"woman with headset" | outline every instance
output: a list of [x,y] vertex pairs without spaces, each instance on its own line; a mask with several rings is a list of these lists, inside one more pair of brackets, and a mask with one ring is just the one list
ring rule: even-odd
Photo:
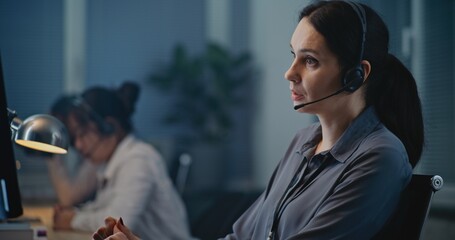
[[132,134],[133,127],[131,121],[131,116],[134,111],[134,106],[139,94],[139,87],[133,83],[125,83],[117,90],[100,87],[93,87],[87,90],[80,96],[73,98],[65,122],[72,138],[72,143],[82,157],[99,167],[96,178],[96,194],[94,200],[77,208],[64,206],[56,206],[54,216],[54,228],[62,230],[73,230],[94,231],[106,215],[121,217],[130,224],[132,229],[148,239],[188,239],[190,235],[187,223],[186,210],[166,171],[164,163],[160,155],[151,145],[140,140]]
[[[290,87],[291,98],[297,111],[317,115],[319,122],[298,131],[275,170],[265,191],[247,211],[233,224],[233,232],[224,239],[370,239],[376,237],[392,215],[399,201],[400,195],[411,179],[412,169],[417,163],[422,151],[424,139],[421,106],[414,78],[401,62],[388,51],[388,30],[381,18],[370,8],[362,4],[345,1],[319,1],[306,7],[301,11],[298,24],[290,41],[293,60],[285,75]],[[105,227],[100,228],[94,235],[95,240],[114,234],[108,239],[136,239],[122,222],[108,217]]]

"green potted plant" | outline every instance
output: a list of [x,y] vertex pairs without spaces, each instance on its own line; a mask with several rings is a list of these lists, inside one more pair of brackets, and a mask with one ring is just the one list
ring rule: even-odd
[[149,83],[167,93],[175,93],[176,98],[173,106],[163,120],[166,125],[181,125],[185,131],[177,138],[186,143],[198,142],[213,143],[218,143],[224,140],[233,126],[232,109],[243,103],[242,91],[251,76],[251,63],[249,55],[245,53],[235,56],[219,45],[212,43],[207,45],[206,49],[201,55],[192,57],[188,55],[187,51],[181,44],[174,47],[173,56],[170,63],[165,65],[149,78]]

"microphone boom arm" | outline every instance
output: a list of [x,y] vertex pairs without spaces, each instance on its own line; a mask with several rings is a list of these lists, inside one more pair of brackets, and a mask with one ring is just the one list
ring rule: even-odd
[[331,97],[339,94],[344,91],[346,87],[344,87],[335,92],[329,95],[319,99],[305,103],[299,104],[295,106],[294,105],[294,110],[297,110],[308,105],[316,103]]

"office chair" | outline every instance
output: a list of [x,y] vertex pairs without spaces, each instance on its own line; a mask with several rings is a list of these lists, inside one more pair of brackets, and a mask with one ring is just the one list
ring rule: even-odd
[[223,237],[232,232],[232,226],[236,220],[240,217],[261,194],[263,190],[259,190],[255,191],[224,191],[219,193],[210,200],[212,200],[208,207],[198,216],[190,224],[192,236],[202,240],[211,240]]
[[425,221],[428,215],[432,199],[434,193],[442,188],[443,184],[443,178],[437,175],[420,175],[414,174],[409,184],[402,194],[397,209],[392,217],[382,230],[376,235],[374,239],[395,239],[418,240],[420,238]]
[[180,195],[183,195],[187,181],[190,167],[192,162],[192,159],[190,155],[186,153],[182,153],[184,154],[181,154],[178,160],[178,167],[177,172],[175,178],[175,185]]

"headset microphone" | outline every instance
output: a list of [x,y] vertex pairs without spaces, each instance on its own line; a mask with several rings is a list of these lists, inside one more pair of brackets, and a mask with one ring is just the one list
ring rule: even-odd
[[308,105],[310,105],[321,101],[331,97],[337,95],[346,90],[346,86],[329,95],[319,99],[305,103],[304,103],[294,106],[294,110],[297,110]]

